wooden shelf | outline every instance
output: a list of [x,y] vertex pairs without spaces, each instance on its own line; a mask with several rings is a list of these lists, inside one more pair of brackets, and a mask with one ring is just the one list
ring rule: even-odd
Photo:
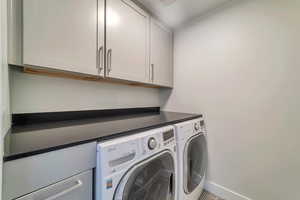
[[92,81],[101,83],[102,82],[107,83],[118,84],[134,86],[138,87],[155,88],[160,88],[162,87],[154,85],[143,83],[139,83],[121,80],[109,78],[105,78],[101,77],[81,74],[77,73],[61,71],[58,71],[50,69],[44,69],[32,67],[23,67],[23,72],[25,73],[37,75],[52,77],[63,78],[77,80]]

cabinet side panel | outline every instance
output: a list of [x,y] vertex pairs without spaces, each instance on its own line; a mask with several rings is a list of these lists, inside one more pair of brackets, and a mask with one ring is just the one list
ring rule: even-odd
[[23,0],[9,0],[7,1],[8,5],[7,4],[8,11],[8,21],[7,19],[8,25],[8,63],[14,65],[22,65],[22,57],[23,57],[22,53],[23,45],[22,46],[23,40],[22,42],[23,33],[22,26],[23,28],[22,16],[23,12],[22,5]]

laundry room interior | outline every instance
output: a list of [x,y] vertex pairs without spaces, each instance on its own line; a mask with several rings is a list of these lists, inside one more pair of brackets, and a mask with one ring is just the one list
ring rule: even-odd
[[0,51],[1,55],[0,86],[1,125],[0,153],[2,158],[0,164],[0,199],[5,200],[294,200],[300,198],[300,192],[298,188],[300,161],[299,131],[300,99],[300,0],[0,0]]

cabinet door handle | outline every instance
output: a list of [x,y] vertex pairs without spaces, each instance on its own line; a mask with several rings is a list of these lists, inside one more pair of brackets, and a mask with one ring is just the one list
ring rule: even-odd
[[154,80],[154,64],[151,64],[151,79],[153,83]]
[[52,196],[45,199],[46,200],[54,200],[73,191],[81,187],[82,186],[82,182],[81,180],[77,180],[75,185],[63,191]]
[[99,75],[104,68],[103,65],[103,59],[104,61],[103,56],[103,49],[104,51],[103,46],[101,46],[98,50],[98,65]]
[[108,74],[111,72],[112,68],[112,49],[109,49],[107,53],[107,64],[108,70],[107,68]]

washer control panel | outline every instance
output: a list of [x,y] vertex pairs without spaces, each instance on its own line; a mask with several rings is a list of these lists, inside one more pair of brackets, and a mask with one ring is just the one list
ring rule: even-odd
[[161,147],[161,140],[159,136],[159,133],[155,133],[146,137],[141,138],[142,144],[141,142],[142,146],[142,153],[144,154],[149,153],[153,153],[151,152],[156,151],[160,149]]
[[155,130],[153,130],[153,134],[149,134],[148,136],[144,137],[141,138],[142,144],[142,152],[143,154],[148,153],[152,153],[153,151],[157,151],[164,147],[176,144],[174,128],[170,127],[165,127],[167,128],[162,128]]
[[165,146],[170,144],[174,142],[175,142],[175,136],[174,129],[173,129],[163,132],[163,142]]

